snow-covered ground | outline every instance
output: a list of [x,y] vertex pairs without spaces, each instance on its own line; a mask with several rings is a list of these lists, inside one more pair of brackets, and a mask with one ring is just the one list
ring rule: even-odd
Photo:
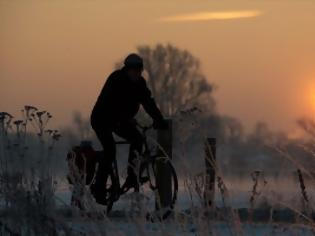
[[[128,212],[123,217],[115,216],[100,220],[81,217],[68,218],[68,225],[78,233],[83,232],[87,235],[149,235],[248,235],[315,235],[312,227],[306,224],[274,223],[276,222],[262,223],[258,223],[240,222],[237,218],[225,221],[209,221],[199,218],[191,218],[187,221],[180,217],[171,219],[164,222],[151,222],[146,220],[144,216],[136,217],[128,217],[128,213],[132,212],[132,193],[122,197],[114,206],[114,211],[119,212]],[[261,190],[261,195],[257,197],[257,202],[268,201],[269,204],[285,207],[292,206],[293,209],[298,206],[301,197],[298,186],[295,186],[295,183],[285,184],[281,182],[283,184],[275,183],[270,185]],[[252,182],[246,182],[241,183],[233,182],[227,182],[227,186],[229,190],[226,201],[226,205],[233,208],[249,208],[250,204],[249,201],[251,194]],[[177,205],[176,210],[179,214],[192,207],[201,207],[201,203],[196,194],[192,193],[192,198],[183,183],[181,183],[179,189]],[[59,206],[70,204],[71,194],[67,185],[63,185],[56,193],[57,199],[59,199]],[[218,189],[216,189],[215,203],[218,207],[222,206],[222,198]],[[144,192],[145,195],[150,198],[147,205],[148,208],[154,209],[154,196]],[[313,196],[313,191],[308,193]],[[292,203],[294,200],[297,206]]]
[[226,223],[218,222],[211,222],[207,227],[201,226],[199,227],[193,224],[183,225],[172,223],[166,223],[162,224],[154,223],[140,223],[135,221],[125,222],[127,221],[112,220],[111,223],[105,223],[82,221],[73,223],[75,229],[79,232],[84,232],[89,233],[92,235],[100,235],[97,233],[101,232],[101,235],[110,235],[125,236],[148,235],[152,236],[157,235],[164,235],[181,236],[185,235],[189,236],[202,235],[220,235],[224,236],[241,235],[262,236],[273,235],[286,236],[290,235],[294,236],[298,235],[303,236],[313,236],[314,232],[311,228],[301,225],[275,224],[242,224],[238,231],[232,230],[230,226]]
[[[256,198],[256,203],[259,204],[263,201],[268,201],[269,204],[274,205],[281,205],[284,207],[290,207],[298,208],[301,200],[301,196],[300,187],[298,183],[289,182],[280,180],[279,182],[269,182],[266,186],[262,187],[259,186],[258,190],[260,193]],[[252,192],[253,183],[249,181],[226,181],[227,193],[224,200],[226,205],[227,206],[235,208],[250,208],[250,199]],[[181,209],[186,209],[195,206],[200,206],[201,202],[194,189],[188,190],[188,189],[183,182],[179,182],[179,188],[177,198],[177,207]],[[71,192],[67,183],[63,183],[57,190],[56,195],[63,203],[70,204]],[[215,205],[219,207],[223,206],[222,196],[218,188],[215,189]],[[123,200],[127,198],[123,196],[115,205],[115,209],[126,209],[126,204],[128,202]],[[309,196],[314,196],[315,192],[312,188],[307,188],[306,190]],[[151,199],[155,199],[151,191],[145,191],[145,195]],[[313,200],[312,197],[310,197],[311,204]]]

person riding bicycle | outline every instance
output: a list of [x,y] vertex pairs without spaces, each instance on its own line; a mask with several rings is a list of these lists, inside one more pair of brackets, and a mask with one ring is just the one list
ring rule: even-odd
[[95,181],[91,186],[91,192],[98,203],[102,204],[106,204],[104,201],[106,193],[105,186],[108,174],[111,170],[113,161],[116,154],[115,142],[113,137],[113,133],[123,138],[130,143],[127,171],[128,175],[125,182],[124,187],[137,189],[138,185],[137,177],[134,171],[135,164],[133,162],[137,156],[137,152],[140,153],[143,147],[143,138],[136,126],[134,118],[142,104],[145,111],[150,115],[153,120],[153,127],[157,129],[167,129],[167,123],[152,97],[151,92],[147,86],[145,80],[142,76],[143,66],[143,60],[139,55],[132,53],[127,56],[124,61],[124,66],[110,74],[93,108],[90,119],[91,125],[103,147],[104,155],[99,162],[99,166],[96,174]]

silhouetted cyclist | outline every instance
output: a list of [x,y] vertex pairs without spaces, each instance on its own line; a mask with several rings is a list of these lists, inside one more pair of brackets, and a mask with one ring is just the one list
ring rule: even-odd
[[145,79],[142,77],[143,65],[143,60],[138,54],[130,54],[125,58],[123,68],[115,71],[109,76],[96,102],[91,115],[91,125],[95,132],[103,147],[104,153],[104,157],[100,160],[95,182],[91,187],[91,191],[98,203],[104,204],[105,194],[105,187],[106,180],[116,154],[116,146],[113,137],[114,133],[130,142],[130,146],[127,171],[128,175],[124,187],[137,188],[137,177],[133,170],[134,165],[133,161],[136,157],[135,150],[140,154],[143,146],[143,138],[141,134],[138,130],[134,121],[134,117],[138,111],[141,104],[144,109],[154,120],[153,127],[159,129],[167,129],[167,123],[164,119],[154,100],[151,95],[151,91],[147,87]]

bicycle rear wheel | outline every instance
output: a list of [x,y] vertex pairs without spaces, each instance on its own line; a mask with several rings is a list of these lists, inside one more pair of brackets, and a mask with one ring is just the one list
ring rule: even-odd
[[[96,199],[99,192],[102,197],[97,199],[96,202],[102,205],[106,206],[106,213],[108,214],[111,210],[113,206],[114,202],[115,202],[119,199],[120,193],[120,188],[118,170],[116,157],[112,163],[111,169],[110,167],[109,170],[106,174],[105,181],[104,185],[100,186],[95,186],[95,180],[96,171],[94,174],[94,181],[90,187],[91,192],[94,196]],[[99,154],[99,158],[103,158],[103,154],[100,150]],[[98,188],[104,188],[103,190]]]
[[108,193],[106,198],[107,206],[106,213],[108,214],[112,209],[114,202],[118,201],[118,200],[120,196],[120,185],[118,169],[117,162],[116,158],[115,158],[112,164],[112,168],[108,176],[111,179],[107,178],[106,187],[106,192]]

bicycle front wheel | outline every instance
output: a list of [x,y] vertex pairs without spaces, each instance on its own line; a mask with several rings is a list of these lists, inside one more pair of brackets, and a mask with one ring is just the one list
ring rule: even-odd
[[178,181],[175,169],[171,162],[168,158],[163,158],[157,157],[147,166],[147,174],[149,178],[149,182],[151,190],[155,192],[155,203],[157,212],[156,217],[163,220],[167,218],[172,212],[175,205],[177,199],[178,187]]

